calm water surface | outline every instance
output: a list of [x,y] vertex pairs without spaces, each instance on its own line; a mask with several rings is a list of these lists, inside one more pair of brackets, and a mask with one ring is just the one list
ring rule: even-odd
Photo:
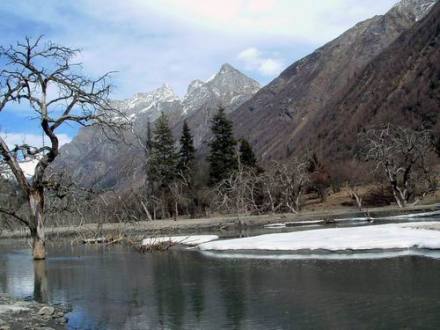
[[90,246],[51,245],[49,249],[50,258],[45,262],[32,263],[29,250],[18,244],[1,242],[0,247],[0,290],[16,296],[70,306],[71,310],[68,325],[70,329],[370,329],[406,328],[411,329],[440,329],[440,260],[422,257],[406,257],[372,260],[274,260],[209,258],[196,251],[172,251],[142,255],[129,248],[117,246],[109,248]]

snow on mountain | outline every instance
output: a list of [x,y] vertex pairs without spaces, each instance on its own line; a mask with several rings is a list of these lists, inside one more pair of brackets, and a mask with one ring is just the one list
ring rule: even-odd
[[146,114],[152,121],[158,117],[161,111],[168,112],[168,108],[174,108],[175,104],[180,104],[181,100],[175,93],[173,89],[168,85],[164,83],[161,87],[149,92],[143,93],[138,93],[132,97],[122,101],[115,101],[115,104],[120,110],[125,112],[128,118],[134,121],[139,114]]
[[[19,164],[25,176],[29,179],[33,177],[35,170],[36,167],[40,159],[36,158],[31,158],[33,159],[28,159],[19,161]],[[2,176],[7,179],[11,179],[14,177],[12,172],[5,164],[3,169],[0,172],[0,176]]]
[[152,122],[159,116],[160,112],[178,111],[179,106],[182,114],[188,114],[199,109],[205,105],[209,104],[214,105],[221,105],[227,108],[233,108],[234,105],[239,105],[257,92],[260,88],[259,83],[243,74],[239,71],[228,64],[224,64],[218,73],[214,74],[209,80],[203,81],[198,79],[191,82],[188,87],[187,92],[183,99],[180,99],[169,85],[165,84],[159,88],[149,92],[142,93],[138,93],[132,97],[121,101],[115,101],[115,105],[122,111],[124,111],[130,120],[135,121],[140,114],[146,114]]
[[31,178],[34,174],[35,173],[35,169],[39,161],[39,159],[28,159],[30,160],[26,160],[19,162],[20,166],[24,173],[27,178]]
[[227,63],[222,65],[220,71],[205,82],[198,80],[193,81],[189,86],[187,93],[184,98],[183,103],[184,113],[189,114],[199,109],[207,104],[214,105],[220,105],[226,108],[238,107],[237,101],[245,101],[255,94],[261,87],[258,82],[248,77]]
[[[160,116],[161,112],[167,114],[171,128],[176,137],[180,135],[184,118],[186,118],[194,136],[194,141],[197,149],[209,136],[210,128],[210,121],[219,107],[223,106],[230,112],[238,108],[240,104],[249,99],[259,90],[260,86],[255,80],[249,78],[226,63],[209,81],[195,80],[188,86],[187,93],[183,99],[179,98],[167,84],[150,92],[139,93],[128,99],[113,103],[133,124],[132,130],[124,136],[124,144],[107,139],[100,130],[93,127],[82,128],[72,142],[63,147],[56,163],[57,168],[71,171],[74,178],[84,186],[95,185],[102,187],[126,187],[144,182],[145,156],[137,147],[140,141],[145,141],[147,122],[153,122]],[[127,148],[126,142],[135,147]]]

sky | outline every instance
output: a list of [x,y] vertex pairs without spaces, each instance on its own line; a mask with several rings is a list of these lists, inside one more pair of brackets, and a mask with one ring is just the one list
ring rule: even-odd
[[[181,98],[191,81],[197,79],[206,80],[219,70],[222,63],[229,63],[244,73],[265,85],[276,77],[283,69],[339,35],[357,23],[375,15],[385,14],[398,0],[78,0],[48,0],[44,1],[24,0],[0,1],[0,27],[1,43],[6,46],[21,40],[26,36],[33,37],[43,35],[47,39],[69,47],[81,49],[79,60],[88,74],[96,77],[109,71],[117,71],[113,76],[113,99],[127,98],[136,93],[150,91],[167,82]],[[37,145],[41,142],[41,133],[31,113],[25,109],[17,109],[12,106],[0,113],[0,132],[10,145],[22,142]],[[61,127],[62,142],[66,143],[77,133],[78,127]]]

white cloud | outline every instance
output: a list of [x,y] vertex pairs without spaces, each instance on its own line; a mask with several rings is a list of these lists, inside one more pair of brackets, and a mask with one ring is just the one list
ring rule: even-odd
[[[5,133],[1,132],[0,135],[5,141],[8,147],[12,148],[17,145],[27,144],[34,147],[41,147],[43,144],[43,139],[42,135],[26,133],[18,133],[20,132],[12,133]],[[72,139],[66,134],[58,134],[58,137],[60,145],[61,146],[67,143],[71,142]],[[45,137],[45,144],[48,145],[48,139],[49,138]]]
[[[288,64],[337,36],[360,21],[387,11],[397,0],[229,0],[84,0],[70,1],[46,0],[44,11],[39,11],[39,15],[33,15],[40,9],[38,1],[0,2],[0,8],[9,8],[10,15],[4,15],[7,19],[11,16],[9,25],[25,22],[30,24],[18,24],[14,28],[22,34],[19,38],[13,37],[12,42],[28,35],[42,34],[65,45],[83,49],[82,61],[88,74],[97,75],[109,71],[118,71],[114,82],[117,87],[113,97],[119,98],[128,97],[139,91],[151,90],[167,82],[183,96],[190,81],[196,78],[205,79],[218,69],[223,62],[231,62],[240,51],[251,45],[263,53],[258,66],[254,65],[255,72],[246,72],[265,84],[274,72],[278,73],[280,64]],[[274,57],[273,50],[280,54]]]
[[279,74],[284,67],[284,63],[281,59],[273,57],[264,56],[262,52],[254,47],[245,49],[238,54],[237,58],[242,61],[246,69],[251,70],[257,70],[260,74],[268,76],[273,76]]
[[233,34],[254,35],[283,36],[314,43],[322,43],[335,37],[356,23],[372,16],[385,13],[398,0],[367,0],[363,1],[355,0],[322,0],[318,1],[302,0],[167,0],[160,1],[152,0],[130,0],[131,7],[136,7],[141,14],[143,10],[159,12],[163,15],[170,16],[189,23]]

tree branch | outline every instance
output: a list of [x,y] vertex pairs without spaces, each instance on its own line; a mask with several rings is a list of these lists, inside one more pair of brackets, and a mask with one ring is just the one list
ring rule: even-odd
[[4,209],[0,207],[0,213],[7,215],[13,218],[18,221],[27,226],[29,226],[29,222],[25,219],[17,215],[16,212]]

